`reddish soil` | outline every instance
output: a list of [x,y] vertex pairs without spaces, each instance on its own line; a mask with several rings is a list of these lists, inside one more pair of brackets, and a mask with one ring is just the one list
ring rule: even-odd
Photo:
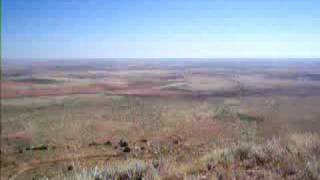
[[111,91],[115,94],[124,95],[150,96],[173,96],[177,95],[182,94],[182,92],[157,89],[152,86],[144,84],[138,84],[131,86],[114,84],[100,83],[84,85],[72,86],[67,86],[62,85],[58,87],[48,87],[44,88],[34,87],[32,83],[21,83],[6,81],[8,82],[2,82],[1,93],[1,98],[6,99],[21,97],[28,97],[51,96],[57,96],[77,94],[93,94],[100,93],[106,91]]
[[30,171],[41,167],[42,166],[56,165],[59,163],[74,161],[74,159],[78,160],[87,160],[85,161],[92,159],[97,160],[99,159],[104,160],[107,158],[114,158],[112,159],[120,158],[120,155],[118,154],[111,154],[107,153],[103,154],[95,154],[82,156],[72,157],[61,157],[44,161],[33,161],[28,163],[24,163],[18,166],[17,171],[8,179],[13,180],[19,177],[25,173]]
[[1,87],[4,88],[17,88],[21,87],[32,86],[33,84],[34,83],[26,82],[22,82],[6,81],[2,81],[1,83]]
[[32,141],[32,139],[31,134],[25,131],[19,131],[11,134],[9,134],[5,137],[2,137],[9,140],[16,140],[27,143],[31,143]]
[[2,85],[1,98],[6,99],[20,97],[28,97],[49,96],[59,96],[63,95],[80,94],[92,94],[102,92],[106,90],[112,91],[113,90],[121,89],[123,87],[109,85],[107,84],[94,84],[74,86],[64,86],[56,87],[40,88],[36,88],[32,86],[34,84],[30,83],[21,83],[7,82],[3,82]]
[[220,134],[221,130],[221,127],[217,121],[213,119],[206,117],[202,117],[198,116],[200,117],[194,118],[194,119],[191,123],[187,124],[184,128],[179,130],[177,133],[178,135],[187,137],[186,142],[186,144],[199,144],[206,143],[206,142],[214,137],[216,137]]
[[115,94],[124,95],[128,95],[145,96],[174,96],[181,95],[185,94],[185,93],[177,91],[168,90],[152,89],[145,89],[141,88],[133,89],[135,88],[131,88],[129,89],[116,91],[114,92]]

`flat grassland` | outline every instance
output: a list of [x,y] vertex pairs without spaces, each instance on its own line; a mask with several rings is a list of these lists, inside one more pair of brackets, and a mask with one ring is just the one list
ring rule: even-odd
[[230,60],[226,61],[190,60],[111,60],[101,61],[94,60],[85,62],[60,62],[5,65],[2,70],[1,91],[1,179],[103,179],[107,178],[124,179],[228,179],[232,178],[275,179],[318,179],[320,174],[320,63],[312,60],[288,61],[280,60],[252,61]]

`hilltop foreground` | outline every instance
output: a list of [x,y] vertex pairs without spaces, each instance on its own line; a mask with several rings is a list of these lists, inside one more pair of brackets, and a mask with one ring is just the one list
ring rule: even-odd
[[316,179],[320,179],[320,136],[309,133],[306,134],[294,134],[284,139],[274,138],[263,144],[251,144],[245,143],[235,144],[228,148],[216,148],[198,157],[193,157],[187,161],[182,163],[178,163],[173,159],[165,159],[151,160],[128,159],[126,160],[113,162],[108,164],[104,167],[97,167],[89,169],[78,169],[69,174],[61,174],[57,177],[53,177],[53,179],[74,179],[78,180],[97,179],[131,179],[135,180],[142,179],[146,179],[150,180],[157,179],[249,179]]

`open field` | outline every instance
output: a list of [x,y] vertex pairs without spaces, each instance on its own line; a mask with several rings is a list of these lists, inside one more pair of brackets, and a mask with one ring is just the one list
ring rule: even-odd
[[13,65],[9,62],[2,67],[1,96],[1,179],[40,179],[46,177],[54,179],[78,179],[77,175],[87,177],[83,179],[112,177],[138,179],[143,177],[147,179],[245,179],[249,177],[256,179],[320,179],[320,62],[313,60],[271,60],[267,61],[241,60],[214,61],[204,60],[154,60],[98,60],[62,63],[61,62],[18,64]]

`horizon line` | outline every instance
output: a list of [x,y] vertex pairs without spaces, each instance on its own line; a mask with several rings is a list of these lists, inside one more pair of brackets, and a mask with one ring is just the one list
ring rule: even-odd
[[140,60],[147,59],[153,60],[170,59],[185,59],[189,60],[196,59],[201,59],[206,60],[204,59],[211,60],[234,60],[243,60],[247,59],[250,60],[256,60],[271,59],[269,60],[276,59],[286,60],[305,59],[319,59],[320,61],[320,57],[71,57],[51,58],[35,58],[23,57],[15,58],[1,57],[1,60],[86,60],[90,59],[103,60],[137,60],[142,59]]

